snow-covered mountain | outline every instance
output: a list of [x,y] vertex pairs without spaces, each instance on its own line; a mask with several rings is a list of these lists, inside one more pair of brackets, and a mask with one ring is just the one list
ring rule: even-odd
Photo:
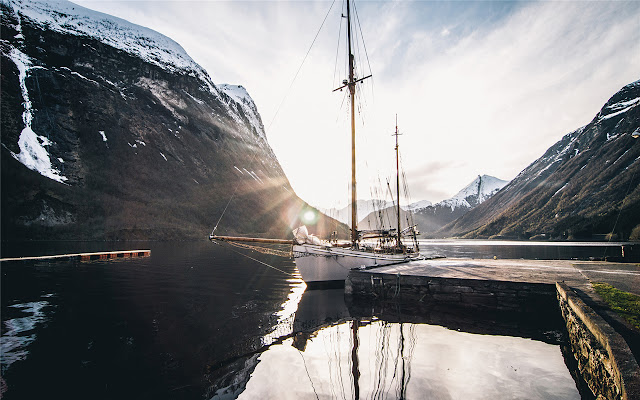
[[[373,212],[395,206],[392,201],[376,199],[370,200],[358,200],[357,214],[360,221]],[[336,219],[346,224],[350,224],[351,216],[351,210],[350,205],[339,209],[335,208],[317,208],[326,215]],[[414,211],[429,206],[433,203],[425,199],[408,205],[401,205],[401,209],[407,211]]]
[[635,238],[640,239],[640,186],[637,181],[640,174],[640,117],[640,80],[625,86],[610,98],[589,124],[566,135],[526,168],[512,181],[493,197],[442,230],[437,236],[466,235],[470,237],[484,237],[580,239],[588,239],[601,237],[612,232],[620,239]]
[[[387,208],[394,206],[391,201],[376,199],[370,200],[357,200],[357,215],[359,220],[363,218],[375,210]],[[322,213],[346,224],[350,224],[351,218],[351,208],[349,205],[339,209],[335,208],[318,208]]]
[[480,204],[496,193],[509,182],[487,175],[483,175],[478,177],[455,195],[452,198],[444,200],[436,204],[436,206],[449,207],[453,211],[457,208],[463,208],[470,209]]
[[[403,208],[401,225],[406,226],[410,223],[416,223],[420,231],[425,234],[435,232],[447,224],[463,215],[498,192],[498,191],[509,182],[487,175],[481,175],[461,190],[453,197],[434,204],[428,201],[417,202]],[[389,226],[395,226],[397,222],[396,210],[387,208],[369,214],[360,220],[359,225],[360,229],[379,229],[380,221]],[[411,216],[404,211],[411,211]]]
[[413,211],[430,206],[433,204],[431,201],[426,200],[422,200],[417,202],[412,203],[407,206],[402,206],[400,207],[408,211]]
[[[98,239],[206,237],[224,209],[227,213],[218,226],[230,233],[261,233],[286,236],[291,225],[300,222],[294,211],[310,207],[295,195],[267,140],[257,107],[245,89],[238,85],[214,84],[211,78],[176,42],[157,32],[102,13],[96,12],[66,1],[1,0],[2,98],[2,239],[72,238]],[[336,228],[336,224],[322,218],[317,232]]]

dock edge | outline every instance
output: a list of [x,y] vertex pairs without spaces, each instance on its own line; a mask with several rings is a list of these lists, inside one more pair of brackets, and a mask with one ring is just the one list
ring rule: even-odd
[[633,354],[623,337],[617,332],[599,315],[590,307],[582,301],[574,291],[564,283],[557,282],[556,287],[559,306],[568,331],[572,352],[577,361],[580,373],[597,399],[620,399],[625,400],[640,399],[640,368]]

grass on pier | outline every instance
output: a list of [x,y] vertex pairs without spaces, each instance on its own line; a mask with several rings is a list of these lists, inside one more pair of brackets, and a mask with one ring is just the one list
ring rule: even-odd
[[619,290],[608,284],[596,282],[592,284],[595,290],[611,308],[625,319],[638,330],[640,330],[640,296]]

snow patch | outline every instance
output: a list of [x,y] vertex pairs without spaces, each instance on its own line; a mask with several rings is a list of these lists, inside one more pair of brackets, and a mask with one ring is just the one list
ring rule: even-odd
[[628,153],[630,149],[627,149],[623,154],[614,161],[612,165],[616,164],[618,161]]
[[22,117],[25,126],[20,135],[18,143],[20,150],[18,154],[11,152],[12,156],[28,168],[39,173],[44,176],[58,182],[63,183],[69,179],[62,175],[60,171],[52,166],[50,155],[45,146],[50,146],[52,143],[47,137],[37,135],[32,129],[33,110],[26,85],[26,78],[30,69],[32,68],[32,63],[28,56],[17,49],[12,48],[8,55],[18,69],[19,73],[19,82],[24,102],[24,110]]
[[101,85],[96,81],[88,78],[75,71],[73,71],[67,67],[62,67],[60,68],[69,71],[72,75],[77,76],[96,85],[97,86]]
[[568,185],[570,184],[568,183],[567,183],[564,185],[554,193],[555,194],[551,196],[553,197],[561,191]]
[[599,115],[598,122],[609,119],[616,116],[626,112],[633,108],[639,104],[640,104],[640,97],[634,99],[626,101],[619,102],[608,106],[606,108],[615,112],[605,115]]
[[433,202],[426,200],[422,200],[417,202],[412,203],[407,206],[403,207],[402,206],[400,207],[408,211],[413,211],[431,206]]

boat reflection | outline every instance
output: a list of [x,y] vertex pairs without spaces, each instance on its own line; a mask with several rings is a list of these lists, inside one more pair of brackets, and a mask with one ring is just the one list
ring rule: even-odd
[[[445,326],[402,321],[397,313],[388,320],[384,318],[384,312],[369,309],[370,313],[363,313],[368,305],[355,305],[345,302],[342,289],[305,291],[296,310],[291,333],[267,346],[246,360],[252,359],[251,372],[235,376],[246,380],[242,391],[232,394],[240,398],[274,398],[285,399],[314,398],[398,398],[484,399],[489,398],[556,399],[579,399],[580,395],[563,358],[558,340],[559,334],[533,334],[547,340],[531,340],[532,332],[525,330],[523,337],[514,336],[513,321],[508,321],[502,328],[499,321],[486,321],[488,334],[469,333],[456,329],[450,329]],[[439,310],[436,317],[441,321],[459,319],[444,317],[444,310]],[[469,322],[470,326],[482,326],[482,321],[477,319]],[[503,329],[510,336],[499,336]]]

